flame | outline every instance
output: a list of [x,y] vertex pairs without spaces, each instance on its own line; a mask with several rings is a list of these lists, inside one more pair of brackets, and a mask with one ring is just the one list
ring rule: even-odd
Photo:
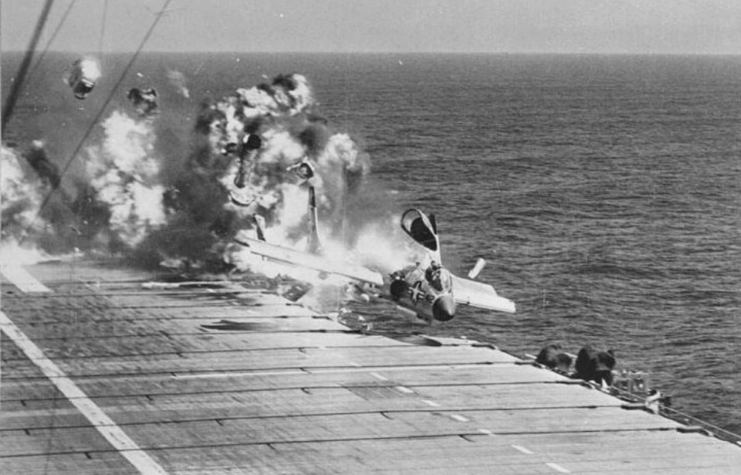
[[166,216],[163,204],[164,187],[159,181],[159,163],[154,151],[155,136],[150,121],[142,120],[138,121],[119,111],[115,111],[104,122],[105,137],[102,147],[92,147],[88,149],[87,171],[91,178],[89,183],[96,192],[96,199],[107,205],[110,212],[110,231],[128,247],[133,248],[143,241],[150,230],[165,223]]
[[[22,158],[17,155],[16,151],[3,145],[0,151],[0,199],[2,207],[2,222],[1,227],[3,240],[10,239],[18,240],[23,238],[26,232],[38,231],[44,228],[46,224],[43,219],[38,218],[40,207],[45,189],[41,181],[30,171]],[[32,225],[34,229],[29,229]]]

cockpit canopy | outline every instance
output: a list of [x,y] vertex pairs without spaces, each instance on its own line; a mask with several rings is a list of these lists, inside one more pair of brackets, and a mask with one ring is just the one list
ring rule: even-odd
[[416,209],[409,209],[402,215],[401,222],[402,229],[413,239],[418,243],[433,252],[438,253],[439,246],[434,215],[430,215],[430,218],[420,211]]

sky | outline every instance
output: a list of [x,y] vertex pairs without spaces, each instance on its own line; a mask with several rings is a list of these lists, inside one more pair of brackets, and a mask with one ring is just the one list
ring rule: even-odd
[[[741,54],[741,0],[171,0],[167,10],[144,47],[145,51],[326,52],[360,52],[547,53],[648,54]],[[38,47],[84,53],[135,51],[166,0],[56,0]],[[3,0],[0,4],[0,43],[3,51],[25,50],[45,0]],[[53,32],[61,24],[59,32],[49,44]],[[71,5],[66,21],[59,22]]]

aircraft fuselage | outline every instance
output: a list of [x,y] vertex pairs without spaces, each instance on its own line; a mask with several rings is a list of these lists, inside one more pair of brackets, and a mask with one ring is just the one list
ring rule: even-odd
[[393,301],[398,305],[413,312],[420,318],[428,322],[433,320],[448,321],[455,316],[456,306],[452,291],[452,280],[448,270],[433,262],[430,266],[416,265],[403,269],[392,274],[389,289]]

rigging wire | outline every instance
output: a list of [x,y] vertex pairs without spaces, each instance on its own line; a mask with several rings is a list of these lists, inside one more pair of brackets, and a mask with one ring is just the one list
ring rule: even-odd
[[50,37],[45,46],[32,67],[28,73],[29,81],[33,74],[37,69],[42,62],[49,50],[53,42],[60,31],[67,18],[71,12],[77,0],[72,0],[63,14],[57,26]]
[[99,37],[99,60],[102,68],[105,72],[103,61],[103,53],[106,22],[107,17],[108,5],[108,0],[104,0],[103,10],[101,22],[101,29]]
[[2,111],[2,117],[0,122],[4,132],[11,117],[15,106],[25,81],[32,59],[42,31],[47,20],[54,0],[47,0],[35,27],[33,34],[12,87],[11,91],[8,96],[8,99]]
[[[61,183],[61,179],[69,169],[72,163],[79,153],[88,138],[104,113],[116,93],[153,32],[172,0],[165,0],[163,6],[157,14],[150,27],[133,55],[103,104],[93,119],[90,125],[61,170],[59,174],[60,181],[55,185],[52,185],[51,189],[46,195],[32,221],[26,228],[20,242],[21,245],[28,236],[30,229],[34,226],[42,211],[46,206],[56,190],[58,189]],[[54,0],[47,0],[50,2]]]

